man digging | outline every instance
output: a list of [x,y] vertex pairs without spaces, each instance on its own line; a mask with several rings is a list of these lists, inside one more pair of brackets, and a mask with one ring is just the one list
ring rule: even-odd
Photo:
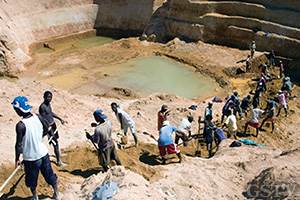
[[109,169],[109,165],[111,161],[111,160],[115,160],[117,165],[121,165],[121,162],[117,154],[116,150],[115,145],[111,137],[112,128],[112,124],[110,120],[105,120],[107,117],[103,112],[102,110],[98,110],[94,111],[93,115],[97,123],[98,123],[93,135],[92,136],[88,133],[86,131],[86,137],[94,143],[94,142],[98,144],[98,157],[99,163],[103,168],[105,172]]

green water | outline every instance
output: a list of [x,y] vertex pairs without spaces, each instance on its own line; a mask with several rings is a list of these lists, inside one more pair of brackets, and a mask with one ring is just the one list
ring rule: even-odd
[[56,45],[52,45],[51,47],[56,50],[55,51],[51,49],[47,48],[42,48],[35,51],[34,53],[38,54],[41,53],[50,53],[54,52],[62,54],[63,53],[68,53],[75,52],[80,50],[89,48],[102,45],[109,43],[111,43],[116,40],[116,38],[97,36],[92,36],[94,37],[90,37],[82,39],[73,40],[68,42],[64,42]]
[[155,92],[160,93],[174,94],[180,96],[190,99],[198,96],[207,95],[215,91],[218,86],[216,82],[211,78],[203,76],[198,73],[195,73],[195,69],[191,68],[185,67],[171,60],[162,57],[152,56],[153,57],[140,58],[118,66],[109,67],[112,70],[116,70],[120,69],[122,73],[116,76],[109,76],[98,80],[98,84],[114,87],[129,88],[143,95],[148,95]]

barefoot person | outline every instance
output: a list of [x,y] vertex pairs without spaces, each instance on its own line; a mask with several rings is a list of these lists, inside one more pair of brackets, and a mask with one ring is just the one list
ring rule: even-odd
[[103,168],[105,172],[109,169],[109,165],[111,161],[111,160],[115,160],[117,164],[117,165],[121,165],[121,162],[117,154],[116,150],[115,145],[111,137],[112,128],[112,124],[110,120],[105,120],[107,117],[103,112],[102,110],[95,110],[93,114],[95,119],[98,123],[94,133],[92,136],[87,133],[86,134],[87,139],[89,139],[98,144],[99,151],[98,152],[98,157],[99,163]]
[[44,97],[44,102],[40,105],[39,110],[40,116],[41,114],[52,128],[53,132],[55,132],[53,139],[51,141],[52,146],[53,144],[55,154],[57,159],[57,165],[62,167],[68,165],[61,161],[58,141],[59,135],[57,130],[56,122],[55,124],[54,118],[60,120],[61,124],[64,124],[64,120],[63,120],[55,114],[52,111],[50,103],[52,99],[52,94],[50,91],[46,91],[44,94],[43,99]]
[[111,104],[111,109],[114,111],[117,118],[120,123],[121,127],[121,130],[124,129],[124,135],[127,136],[128,127],[130,129],[135,141],[135,145],[138,146],[138,140],[136,135],[135,126],[133,121],[127,113],[121,109],[120,109],[119,105],[118,105],[114,102],[112,103]]
[[[53,187],[54,191],[53,198],[56,199],[59,195],[57,187],[57,175],[53,172],[50,161],[47,148],[43,142],[43,135],[46,135],[48,132],[48,124],[41,115],[31,114],[32,109],[29,105],[27,97],[22,96],[17,96],[12,103],[12,104],[16,113],[23,119],[16,124],[16,130],[17,138],[15,146],[16,157],[15,160],[17,166],[21,164],[20,158],[20,154],[23,153],[23,160],[25,171],[25,182],[26,186],[30,188],[33,195],[32,200],[39,200],[36,190],[39,172],[41,172],[46,182]],[[53,132],[51,129],[51,135]]]
[[177,146],[174,142],[172,138],[172,133],[175,132],[181,136],[185,137],[185,139],[188,139],[188,137],[185,133],[178,129],[174,126],[169,125],[169,121],[164,121],[162,127],[159,132],[158,146],[159,148],[160,155],[162,158],[162,164],[166,164],[166,157],[165,159],[166,152],[166,148],[169,155],[171,154],[175,154],[177,155],[179,159],[179,163],[183,162],[182,161],[180,151]]
[[252,127],[256,128],[256,137],[258,136],[259,132],[259,122],[260,114],[262,114],[265,112],[262,110],[258,109],[256,104],[253,105],[254,109],[251,110],[252,117],[250,121],[246,122],[245,127],[244,134],[246,133],[248,125],[252,126]]

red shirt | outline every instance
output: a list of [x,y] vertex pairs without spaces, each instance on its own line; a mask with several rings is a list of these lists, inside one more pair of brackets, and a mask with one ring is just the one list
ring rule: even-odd
[[160,130],[164,121],[166,121],[166,119],[165,114],[160,111],[158,113],[158,132]]

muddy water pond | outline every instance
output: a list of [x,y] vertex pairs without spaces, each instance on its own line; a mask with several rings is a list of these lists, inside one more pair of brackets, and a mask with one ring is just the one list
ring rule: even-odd
[[89,48],[102,45],[109,43],[111,43],[119,38],[104,37],[102,36],[93,36],[86,38],[73,40],[66,42],[61,43],[59,44],[51,45],[51,48],[40,48],[33,52],[35,54],[46,53],[50,53],[54,52],[62,54],[66,53],[70,53],[75,52],[80,50]]
[[166,58],[157,56],[149,56],[151,57],[139,58],[123,64],[101,68],[102,73],[105,72],[106,76],[94,82],[83,85],[75,89],[74,92],[81,93],[103,93],[104,89],[116,87],[123,88],[128,88],[143,96],[149,95],[152,93],[160,93],[173,94],[190,99],[199,96],[205,96],[214,93],[219,86],[212,78],[204,76],[199,73],[195,72],[195,69],[191,67],[185,66]]

